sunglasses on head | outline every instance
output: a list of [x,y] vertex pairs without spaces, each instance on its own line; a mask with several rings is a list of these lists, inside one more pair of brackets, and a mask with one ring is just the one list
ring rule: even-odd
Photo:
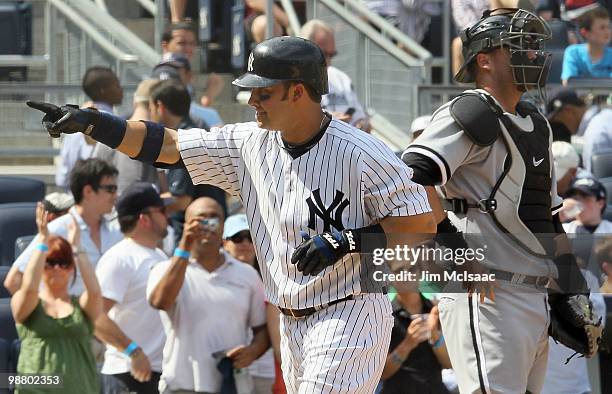
[[109,193],[112,194],[117,192],[118,188],[118,186],[116,185],[112,185],[112,184],[110,185],[99,185],[98,188],[104,190]]
[[231,237],[228,239],[235,243],[240,243],[246,240],[251,243],[252,243],[252,239],[250,234],[248,233],[239,233]]
[[45,263],[45,268],[46,268],[50,269],[56,267],[54,266],[58,266],[63,269],[68,269],[72,267],[72,264],[69,262],[64,260],[52,259],[48,259]]

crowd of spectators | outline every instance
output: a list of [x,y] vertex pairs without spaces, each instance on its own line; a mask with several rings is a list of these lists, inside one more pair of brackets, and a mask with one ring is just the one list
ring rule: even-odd
[[[185,169],[164,170],[133,160],[78,133],[64,136],[55,184],[68,193],[48,197],[50,202],[36,207],[37,236],[16,260],[4,283],[12,294],[11,306],[22,346],[17,371],[24,373],[51,373],[65,371],[63,393],[151,393],[220,392],[285,393],[280,367],[279,310],[265,301],[254,248],[245,214],[230,212],[224,191],[209,185],[194,186]],[[570,234],[589,235],[592,242],[580,257],[593,294],[592,301],[599,313],[606,310],[600,292],[612,294],[612,222],[605,219],[609,191],[592,171],[592,156],[612,151],[612,110],[600,105],[591,106],[573,90],[563,89],[552,92],[545,108],[554,137],[553,150],[557,189],[564,198],[564,229]],[[220,78],[212,73],[203,92],[195,94],[191,64],[197,45],[196,25],[183,19],[189,12],[188,0],[170,0],[172,22],[161,36],[162,59],[139,85],[134,95],[131,120],[154,121],[171,128],[210,128],[225,123],[211,106],[224,86]],[[383,393],[449,393],[456,387],[443,371],[451,368],[439,323],[435,297],[415,289],[391,292],[395,324],[379,390]],[[612,54],[607,3],[578,17],[581,42],[568,47],[563,62],[562,82],[584,77],[612,77]],[[317,43],[326,56],[330,91],[321,102],[330,114],[367,132],[371,129],[367,109],[360,102],[348,75],[331,64],[337,53],[333,27],[317,19],[306,22],[299,34]],[[441,15],[440,3],[421,0],[364,1],[369,9],[379,14],[418,43],[433,33],[432,20]],[[590,390],[584,359],[562,366],[569,350],[552,342],[545,392],[559,393],[560,384],[578,393]],[[82,104],[109,112],[124,99],[120,81],[110,68],[92,66],[83,76],[83,90],[90,101]],[[516,1],[476,0],[452,0],[452,13],[457,33],[477,21],[485,9],[518,5]],[[249,0],[245,24],[250,40],[256,44],[265,38],[265,2]],[[531,1],[531,7],[547,18],[563,17],[567,10],[591,5],[594,1]],[[274,34],[284,34],[290,29],[286,13],[274,4]],[[409,130],[416,139],[428,124],[429,116],[417,117]],[[461,40],[454,39],[452,60],[453,70],[462,63]],[[176,258],[175,249],[192,256],[190,261]],[[103,342],[103,354],[95,354]]]

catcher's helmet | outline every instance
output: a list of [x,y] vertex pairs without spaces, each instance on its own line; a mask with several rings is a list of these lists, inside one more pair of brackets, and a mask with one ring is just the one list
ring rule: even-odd
[[551,32],[549,26],[544,20],[530,12],[522,9],[495,9],[497,10],[486,11],[478,22],[461,33],[463,48],[464,63],[454,78],[458,82],[471,83],[476,79],[470,67],[478,53],[484,53],[492,51],[498,48],[507,48],[511,54],[510,65],[513,70],[515,84],[520,85],[524,91],[536,88],[541,88],[545,85],[551,61],[551,54],[542,50],[543,42],[551,38]]
[[316,93],[323,95],[328,93],[328,81],[325,57],[318,45],[306,39],[296,37],[285,36],[271,38],[262,42],[255,47],[249,56],[247,72],[233,81],[234,85],[247,88],[269,87],[283,81],[300,81],[310,86]]

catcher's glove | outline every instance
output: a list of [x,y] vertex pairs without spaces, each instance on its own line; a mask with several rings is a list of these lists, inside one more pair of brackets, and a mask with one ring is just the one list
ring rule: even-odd
[[549,334],[554,340],[587,357],[591,357],[597,353],[602,334],[601,319],[597,317],[593,311],[592,305],[588,297],[583,294],[576,294],[572,295],[564,294],[550,294],[549,298],[551,321],[549,328]]

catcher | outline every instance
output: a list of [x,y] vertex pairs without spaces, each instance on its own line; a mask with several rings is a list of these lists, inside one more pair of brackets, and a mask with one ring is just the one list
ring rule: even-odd
[[557,195],[551,148],[552,135],[548,122],[533,105],[521,100],[522,94],[529,90],[543,91],[552,55],[542,50],[543,44],[551,35],[548,25],[540,17],[521,9],[500,9],[486,12],[480,21],[461,34],[465,62],[455,77],[458,82],[475,83],[476,89],[468,90],[433,113],[429,126],[405,151],[402,158],[414,171],[413,179],[435,193],[433,186],[441,186],[442,200],[436,200],[432,205],[438,224],[437,243],[450,248],[485,248],[485,260],[447,268],[471,272],[495,274],[495,282],[468,282],[468,292],[461,292],[461,284],[449,283],[449,293],[444,293],[439,304],[440,318],[450,358],[456,372],[460,393],[540,393],[546,369],[549,334],[567,346],[588,357],[596,354],[601,333],[600,319],[595,316],[589,303],[587,286],[569,246],[558,216],[562,201]]

